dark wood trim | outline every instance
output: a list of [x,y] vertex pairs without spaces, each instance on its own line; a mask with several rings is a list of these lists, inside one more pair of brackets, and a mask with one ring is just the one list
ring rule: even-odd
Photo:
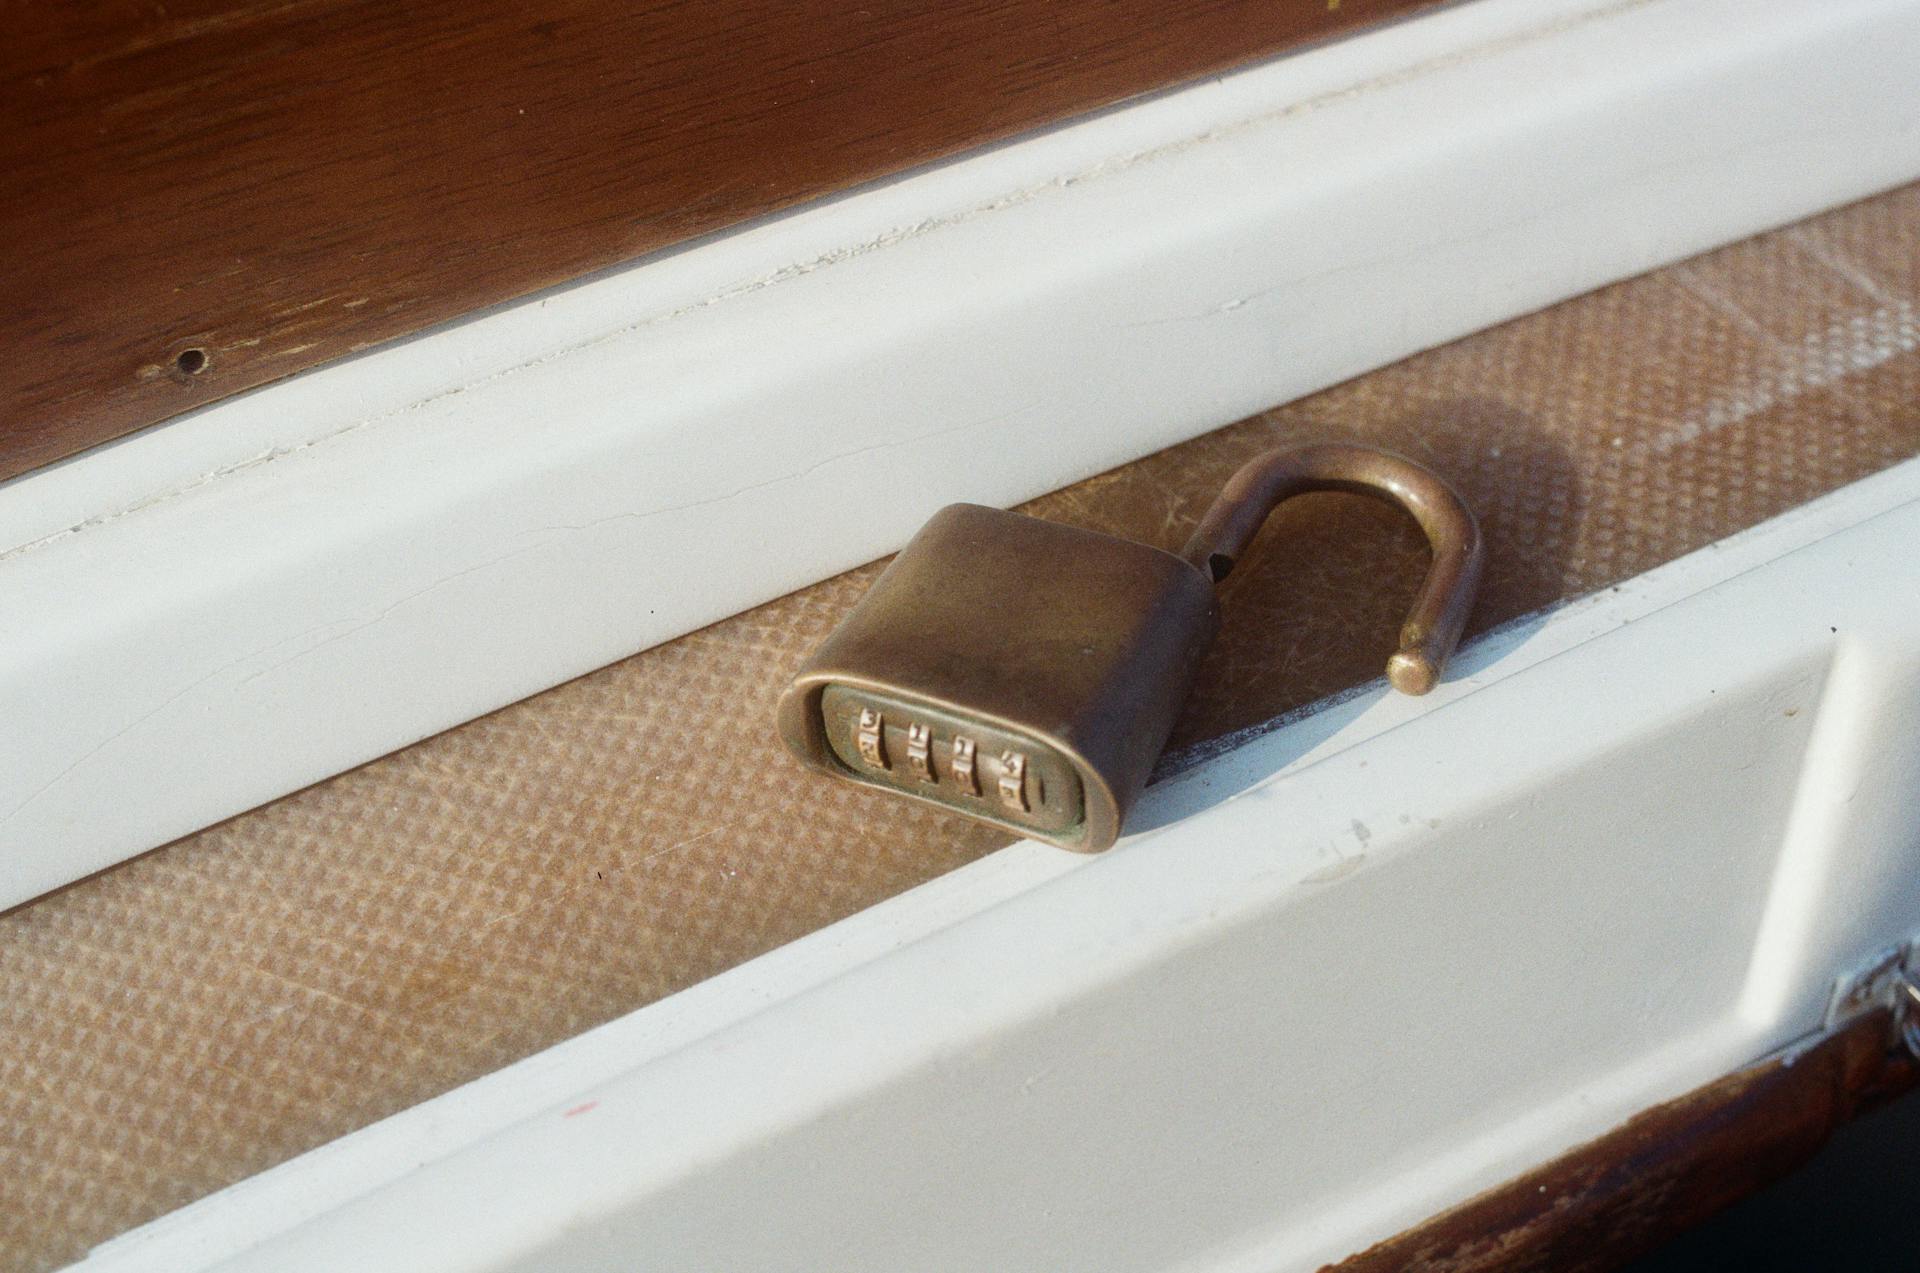
[[1794,1170],[1813,1155],[1841,1123],[1915,1086],[1920,1067],[1892,1045],[1888,1013],[1868,1015],[1799,1054],[1746,1069],[1649,1111],[1562,1158],[1330,1268],[1325,1273],[1497,1273],[1536,1269],[1565,1273],[1600,1273],[1617,1267]]
[[645,0],[557,0],[534,9],[506,0],[401,5],[369,0],[172,0],[167,4],[32,5],[13,13],[1,47],[0,256],[0,477],[10,476],[275,378],[780,208],[1426,5],[1435,0],[1002,0]]

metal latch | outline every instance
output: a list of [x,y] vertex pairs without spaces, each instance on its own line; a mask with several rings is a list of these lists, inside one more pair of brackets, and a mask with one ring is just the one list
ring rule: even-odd
[[1175,722],[1218,617],[1214,592],[1277,503],[1310,490],[1352,491],[1388,498],[1412,512],[1431,542],[1433,560],[1387,667],[1392,685],[1412,695],[1432,689],[1461,634],[1482,573],[1482,538],[1472,513],[1451,486],[1413,461],[1364,446],[1320,445],[1263,454],[1234,474],[1179,556],[1137,542],[988,507],[957,503],[936,513],[796,676],[779,703],[777,723],[786,742],[805,762],[839,776],[934,803],[1017,833],[1085,852],[1110,847]]
[[1890,1011],[1896,1038],[1916,1059],[1920,1059],[1920,936],[1884,950],[1868,962],[1837,980],[1824,1023],[1829,1033],[1867,1013],[1883,1009]]

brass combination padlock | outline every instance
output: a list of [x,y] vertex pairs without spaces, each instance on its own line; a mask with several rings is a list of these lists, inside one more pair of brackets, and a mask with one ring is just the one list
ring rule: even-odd
[[1109,848],[1167,739],[1218,619],[1214,590],[1277,503],[1310,490],[1358,491],[1392,498],[1415,515],[1432,545],[1432,563],[1387,668],[1401,691],[1424,694],[1436,682],[1470,611],[1482,564],[1481,536],[1471,510],[1441,478],[1409,460],[1364,446],[1320,445],[1264,454],[1235,473],[1180,555],[1108,535],[982,506],[955,504],[939,511],[886,569],[859,604],[802,668],[778,703],[779,730],[794,753],[818,769],[934,803],[1023,835],[1084,852]]

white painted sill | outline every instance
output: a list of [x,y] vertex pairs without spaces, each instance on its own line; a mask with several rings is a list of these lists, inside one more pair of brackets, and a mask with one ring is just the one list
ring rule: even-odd
[[1307,1270],[1348,1255],[1565,1151],[1634,1114],[1819,1031],[1834,982],[1920,923],[1920,461],[1909,462],[1614,589],[1482,638],[1433,696],[1415,701],[1375,687],[1208,761],[1147,793],[1133,835],[1097,858],[1024,843],[243,1183],[99,1249],[88,1273],[193,1270],[794,1270]]
[[809,208],[228,402],[0,489],[0,906],[8,905],[695,627],[895,548],[933,508],[958,499],[1008,505],[1512,315],[1920,175],[1920,0],[1476,0]]

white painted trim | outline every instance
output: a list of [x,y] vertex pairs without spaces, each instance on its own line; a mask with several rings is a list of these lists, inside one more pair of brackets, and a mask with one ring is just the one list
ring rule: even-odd
[[1582,603],[1509,626],[1464,653],[1461,676],[1420,701],[1371,690],[1215,757],[1147,793],[1143,832],[1092,859],[1022,843],[679,994],[226,1190],[94,1252],[90,1273],[155,1270],[758,1269],[1293,1270],[1333,1261],[1550,1158],[1642,1110],[1817,1031],[1836,977],[1920,928],[1920,492],[1916,460]]
[[957,499],[1009,504],[1519,312],[1920,175],[1920,2],[1901,0],[1476,0],[838,199],[270,388],[5,486],[0,514],[0,905],[5,905],[894,547],[936,506]]

